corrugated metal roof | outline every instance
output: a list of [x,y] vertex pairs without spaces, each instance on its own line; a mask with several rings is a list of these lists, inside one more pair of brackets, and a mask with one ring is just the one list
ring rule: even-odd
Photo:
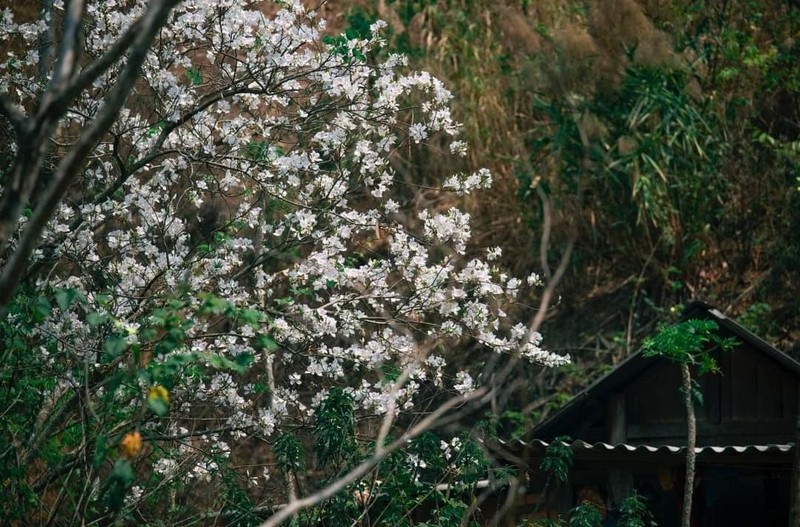
[[[662,445],[657,446],[647,445],[634,445],[622,443],[614,445],[602,442],[593,443],[577,440],[568,445],[575,451],[592,452],[636,453],[669,454],[681,454],[686,452],[686,446]],[[793,450],[794,443],[781,444],[751,445],[733,446],[729,445],[721,446],[707,446],[695,447],[696,455],[721,455],[767,453],[787,453]],[[550,443],[535,438],[527,444],[543,450],[548,447]]]

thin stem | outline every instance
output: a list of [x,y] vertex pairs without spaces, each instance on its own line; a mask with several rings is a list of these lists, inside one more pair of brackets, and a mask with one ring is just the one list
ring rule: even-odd
[[696,443],[696,419],[694,406],[692,398],[692,385],[690,369],[688,363],[680,363],[681,372],[687,418],[687,437],[686,470],[682,518],[682,527],[691,527],[691,515],[694,481],[695,477]]

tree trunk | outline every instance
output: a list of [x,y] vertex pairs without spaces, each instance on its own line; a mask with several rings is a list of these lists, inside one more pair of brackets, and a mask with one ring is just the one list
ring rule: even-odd
[[682,381],[683,387],[687,418],[687,441],[685,482],[682,517],[681,527],[691,527],[691,517],[693,490],[695,475],[696,419],[692,395],[692,388],[690,368],[688,364],[682,363],[681,368]]

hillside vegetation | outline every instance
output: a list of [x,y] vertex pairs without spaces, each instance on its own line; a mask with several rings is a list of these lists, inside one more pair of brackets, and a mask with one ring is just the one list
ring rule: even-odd
[[[331,6],[335,28],[352,33],[362,32],[374,18],[388,19],[392,33],[390,50],[409,54],[415,67],[435,72],[454,92],[456,109],[472,148],[467,169],[488,166],[496,176],[493,190],[466,205],[476,217],[478,245],[503,247],[505,264],[520,274],[554,267],[572,238],[576,246],[546,327],[549,344],[573,355],[579,367],[558,373],[529,372],[536,384],[532,409],[554,400],[552,388],[559,387],[563,397],[623,358],[658,324],[673,319],[687,301],[701,299],[719,307],[777,346],[797,355],[800,311],[796,298],[800,277],[800,10],[794,2],[721,1],[549,0],[530,2],[380,0]],[[414,165],[403,164],[409,180],[421,185],[453,168],[416,155]],[[541,246],[542,233],[550,228],[549,244]]]

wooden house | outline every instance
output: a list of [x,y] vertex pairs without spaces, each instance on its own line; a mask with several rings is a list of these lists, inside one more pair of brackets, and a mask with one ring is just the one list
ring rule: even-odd
[[[521,453],[529,475],[526,494],[517,497],[512,521],[517,524],[524,519],[567,517],[567,511],[586,498],[599,505],[608,525],[615,525],[618,504],[634,489],[645,497],[659,527],[679,526],[685,464],[686,422],[679,366],[665,359],[646,358],[638,351],[581,393],[532,431],[531,440],[508,446]],[[697,407],[697,475],[695,483],[692,524],[699,527],[784,526],[788,524],[798,418],[800,364],[709,305],[695,303],[688,307],[683,317],[715,320],[723,337],[736,337],[738,344],[732,352],[715,352],[721,372],[698,377],[704,404]],[[574,456],[568,484],[552,485],[544,497],[545,476],[539,468],[546,446],[560,436],[567,436]]]

